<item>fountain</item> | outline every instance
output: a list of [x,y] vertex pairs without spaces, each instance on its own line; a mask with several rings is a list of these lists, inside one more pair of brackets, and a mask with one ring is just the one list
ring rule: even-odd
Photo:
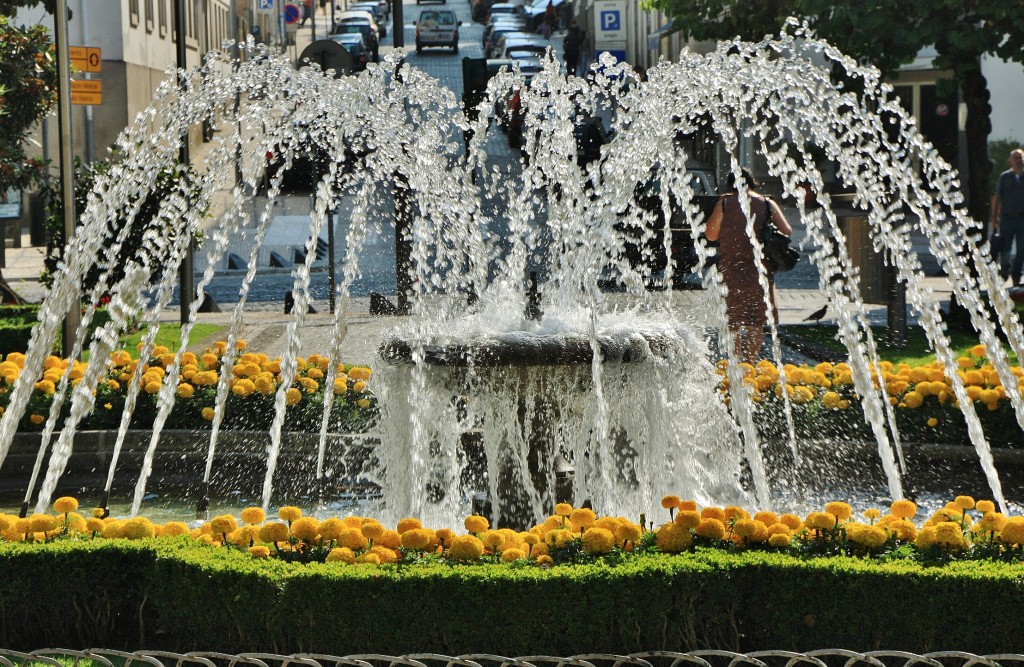
[[[160,313],[171,300],[180,262],[216,191],[233,188],[230,209],[207,231],[200,250],[208,267],[195,288],[201,295],[242,229],[253,239],[222,363],[229,368],[284,169],[270,177],[265,207],[251,204],[271,154],[288,166],[313,145],[328,154],[329,171],[317,185],[304,261],[295,268],[289,336],[266,454],[263,505],[274,502],[275,471],[290,438],[285,430],[286,393],[294,378],[318,237],[342,200],[353,209],[329,357],[336,361],[346,334],[349,297],[360,276],[361,247],[397,219],[407,227],[410,256],[410,318],[383,348],[380,441],[366,475],[384,488],[385,518],[415,513],[440,525],[465,511],[466,438],[473,433],[486,458],[486,486],[510,514],[543,515],[558,495],[554,460],[575,466],[574,499],[590,498],[604,513],[637,513],[666,491],[688,494],[710,504],[745,500],[767,508],[778,498],[753,421],[753,403],[735,358],[727,369],[733,397],[727,406],[718,396],[704,331],[716,331],[722,351],[733,348],[716,272],[705,270],[710,252],[699,239],[704,219],[697,204],[682,204],[708,292],[707,313],[679,312],[671,291],[647,291],[651,282],[671,283],[672,265],[659,277],[625,259],[627,244],[661,237],[668,252],[672,234],[655,235],[651,213],[633,204],[637,185],[659,178],[663,210],[695,199],[677,137],[705,131],[717,137],[733,171],[753,142],[787,197],[794,197],[834,313],[892,499],[902,497],[906,463],[885,386],[873,387],[871,365],[879,360],[841,228],[811,152],[827,154],[870,224],[873,244],[888,251],[911,305],[950,378],[994,499],[1007,506],[992,454],[962,381],[936,305],[921,281],[922,267],[909,242],[911,231],[922,230],[980,335],[1022,427],[1024,403],[996,333],[999,326],[1019,359],[1024,357],[1024,338],[1011,304],[961,207],[956,175],[927,142],[877,75],[794,25],[777,39],[725,44],[707,56],[683,53],[677,63],[659,63],[639,82],[626,65],[604,60],[587,78],[567,77],[550,61],[527,88],[518,71],[502,71],[490,81],[476,120],[469,122],[451,92],[394,57],[356,77],[334,79],[271,56],[247,60],[235,68],[215,53],[200,70],[176,73],[159,88],[152,106],[120,138],[122,161],[96,187],[39,319],[22,373],[0,423],[0,467],[5,460],[37,377],[64,315],[80,296],[86,305],[80,335],[92,320],[100,294],[111,293],[111,321],[74,349],[90,349],[90,369],[50,411],[26,499],[47,507],[74,446],[76,426],[93,408],[93,389],[126,321],[139,315],[151,324],[141,355],[151,356]],[[224,127],[197,182],[183,183],[161,204],[159,224],[146,229],[149,252],[116,274],[102,274],[89,295],[79,289],[84,272],[116,255],[159,171],[177,159],[179,141],[191,125],[214,119]],[[526,129],[523,161],[512,165],[494,157],[496,106],[519,88]],[[132,502],[132,514],[140,511],[160,434],[174,403],[182,352],[169,364]],[[582,166],[577,163],[572,119],[580,110],[609,118],[615,136],[598,161]],[[219,382],[204,483],[216,454],[231,377],[225,372]],[[117,435],[106,490],[129,430],[141,369],[130,380],[129,398]],[[322,483],[331,402],[325,402],[314,480]],[[786,437],[794,460],[802,459],[787,393],[783,393]],[[820,193],[821,208],[804,209],[801,186],[808,183]],[[831,80],[837,66],[864,91],[858,95]],[[779,338],[771,324],[772,357],[785,383]],[[601,289],[611,273],[623,288],[615,293]],[[182,328],[180,350],[186,349],[192,324]],[[332,387],[338,365],[332,362],[324,382]],[[65,372],[57,397],[73,385]]]

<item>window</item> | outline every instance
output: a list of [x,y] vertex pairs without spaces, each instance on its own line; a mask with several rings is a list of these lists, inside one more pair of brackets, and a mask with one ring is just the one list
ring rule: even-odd
[[154,10],[154,0],[146,0],[146,31],[151,33],[154,29],[154,19],[155,15]]
[[131,27],[138,27],[140,18],[139,15],[139,0],[129,0],[129,18]]
[[167,0],[157,0],[158,4],[159,26],[159,33],[161,37],[166,37],[168,25]]

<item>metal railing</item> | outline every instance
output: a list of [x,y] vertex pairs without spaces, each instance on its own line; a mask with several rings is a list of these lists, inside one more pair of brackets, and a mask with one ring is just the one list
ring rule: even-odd
[[623,655],[604,653],[590,653],[563,657],[543,655],[532,655],[513,657],[481,653],[452,656],[430,653],[416,653],[397,656],[370,653],[340,656],[314,653],[286,655],[258,652],[234,654],[199,651],[183,653],[144,650],[130,652],[99,648],[84,650],[46,648],[28,652],[0,649],[0,667],[23,667],[31,663],[42,667],[77,667],[85,660],[94,667],[1024,667],[1024,654],[1007,654],[980,655],[957,651],[943,651],[920,654],[894,650],[858,652],[841,649],[824,649],[801,653],[779,650],[739,653],[722,650],[698,650],[687,652],[649,651]]

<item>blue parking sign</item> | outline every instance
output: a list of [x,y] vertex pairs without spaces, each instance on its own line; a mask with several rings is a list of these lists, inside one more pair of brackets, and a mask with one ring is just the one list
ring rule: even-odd
[[257,9],[261,11],[273,11],[273,4],[274,0],[258,0]]
[[616,31],[621,30],[621,12],[617,9],[611,10],[602,10],[600,13],[600,19],[601,29],[604,31]]

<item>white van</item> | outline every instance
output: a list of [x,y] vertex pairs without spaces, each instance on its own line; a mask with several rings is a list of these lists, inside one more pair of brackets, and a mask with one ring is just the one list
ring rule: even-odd
[[421,52],[423,47],[430,46],[446,46],[451,48],[454,53],[458,53],[459,43],[459,32],[458,27],[461,23],[452,10],[442,9],[421,10],[418,20],[414,24],[416,28],[415,44],[417,53]]

